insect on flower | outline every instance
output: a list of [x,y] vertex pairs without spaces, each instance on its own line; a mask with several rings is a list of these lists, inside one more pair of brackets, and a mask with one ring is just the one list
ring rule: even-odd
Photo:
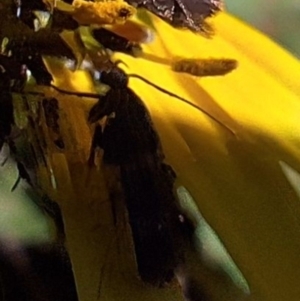
[[141,100],[128,86],[128,77],[125,72],[114,64],[110,70],[101,73],[101,82],[108,85],[111,89],[99,101],[91,110],[89,114],[89,121],[93,123],[100,121],[106,117],[106,122],[101,126],[96,126],[92,147],[90,162],[93,162],[94,151],[97,146],[104,150],[103,159],[104,164],[113,165],[118,167],[132,231],[139,273],[142,280],[156,285],[162,286],[173,278],[175,268],[184,260],[183,246],[189,241],[186,236],[192,236],[194,230],[177,207],[177,202],[173,193],[173,186],[176,175],[170,166],[164,163],[164,157],[159,138],[151,121],[149,113]]

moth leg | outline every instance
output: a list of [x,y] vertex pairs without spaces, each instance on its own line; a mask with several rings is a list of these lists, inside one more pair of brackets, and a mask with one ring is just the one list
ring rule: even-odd
[[103,146],[103,137],[102,128],[100,125],[96,125],[95,130],[93,137],[90,153],[90,155],[88,161],[89,166],[93,166],[94,164],[96,150],[98,147],[102,148]]
[[21,162],[17,162],[17,166],[18,172],[19,174],[17,179],[15,183],[11,189],[11,191],[14,191],[17,187],[22,179],[26,180],[26,182],[30,185],[32,185],[32,183],[29,175],[25,167]]
[[89,113],[88,120],[91,124],[97,121],[102,119],[105,116],[109,116],[114,112],[115,112],[119,105],[120,99],[118,98],[119,94],[120,91],[112,89],[107,92],[107,94],[102,97],[100,97],[99,101],[92,107]]
[[38,204],[40,208],[44,210],[53,220],[56,226],[57,238],[57,242],[63,244],[65,240],[65,232],[64,223],[61,211],[59,205],[54,201],[50,199],[47,195],[43,195],[41,199],[41,204]]

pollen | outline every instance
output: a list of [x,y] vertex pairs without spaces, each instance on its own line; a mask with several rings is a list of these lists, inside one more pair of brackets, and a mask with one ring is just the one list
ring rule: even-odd
[[136,13],[136,9],[122,0],[104,1],[90,2],[82,0],[75,0],[72,5],[74,6],[73,18],[83,25],[94,24],[102,25],[107,24],[121,24],[131,17]]
[[188,74],[200,77],[209,76],[217,76],[224,75],[232,71],[237,68],[238,64],[237,60],[233,59],[223,58],[210,58],[204,59],[182,58],[177,58],[171,63],[171,67],[173,71],[181,73],[188,73]]

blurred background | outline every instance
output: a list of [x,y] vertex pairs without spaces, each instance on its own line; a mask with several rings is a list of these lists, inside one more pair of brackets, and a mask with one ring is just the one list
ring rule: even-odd
[[267,34],[294,54],[300,57],[300,39],[299,35],[300,25],[300,0],[224,0],[228,11],[246,21]]

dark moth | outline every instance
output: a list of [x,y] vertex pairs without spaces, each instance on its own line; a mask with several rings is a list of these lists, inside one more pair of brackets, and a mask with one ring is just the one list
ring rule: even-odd
[[120,179],[128,213],[129,221],[132,232],[139,275],[143,281],[154,285],[161,286],[172,280],[176,268],[179,264],[184,263],[184,250],[193,235],[193,225],[184,217],[179,208],[173,192],[173,188],[176,175],[171,167],[164,162],[164,156],[158,135],[154,127],[146,107],[136,93],[128,87],[128,77],[125,72],[115,65],[109,72],[102,72],[101,81],[111,87],[107,94],[99,99],[98,103],[90,110],[89,121],[95,123],[107,117],[105,126],[97,125],[93,141],[91,157],[95,148],[99,147],[104,151],[103,158],[104,164],[119,167]]

